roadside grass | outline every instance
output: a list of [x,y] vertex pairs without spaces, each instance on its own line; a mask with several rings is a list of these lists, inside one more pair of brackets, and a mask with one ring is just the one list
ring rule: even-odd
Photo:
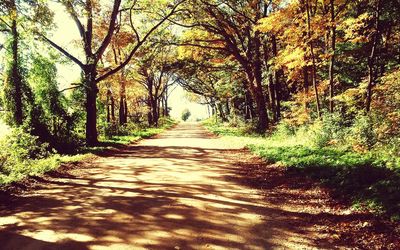
[[82,161],[92,155],[90,154],[64,155],[54,154],[50,156],[42,159],[26,159],[26,160],[12,165],[12,168],[2,168],[0,172],[0,187],[8,185],[12,183],[17,182],[29,176],[38,176],[42,175],[47,172],[57,169],[60,165],[69,163],[73,163],[77,162]]
[[117,148],[124,145],[128,145],[136,142],[142,139],[146,139],[161,133],[165,130],[177,124],[177,122],[171,119],[163,119],[159,127],[153,127],[141,128],[135,126],[133,129],[129,130],[127,134],[121,135],[113,135],[108,137],[102,136],[100,137],[98,145],[93,147],[83,147],[79,153],[91,153],[96,154],[108,149]]
[[[35,145],[36,138],[17,130],[17,134],[10,135],[11,140],[4,138],[0,143],[0,151],[3,150],[0,154],[0,188],[22,180],[27,177],[32,176],[40,176],[47,172],[57,169],[60,165],[64,164],[80,162],[90,157],[110,149],[133,143],[143,139],[151,137],[160,133],[176,124],[175,121],[168,119],[160,127],[140,128],[130,131],[128,135],[117,135],[107,139],[101,136],[98,146],[88,147],[83,147],[78,150],[77,154],[69,155],[63,155],[55,153],[45,152],[45,147]],[[41,151],[37,158],[31,156],[33,151]],[[22,140],[14,138],[21,135]]]
[[371,151],[363,153],[355,152],[351,149],[332,146],[320,147],[313,146],[305,135],[294,135],[290,136],[274,135],[267,137],[248,135],[240,133],[240,129],[235,128],[233,133],[226,125],[214,124],[210,126],[206,122],[205,127],[212,132],[221,136],[224,141],[230,145],[242,146],[248,148],[267,162],[277,164],[290,171],[303,176],[312,178],[331,189],[336,198],[349,201],[355,210],[367,210],[379,215],[389,216],[393,220],[400,221],[400,158],[392,155],[377,151]]

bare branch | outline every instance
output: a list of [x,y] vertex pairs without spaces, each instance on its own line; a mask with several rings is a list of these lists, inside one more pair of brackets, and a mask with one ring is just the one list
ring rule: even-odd
[[0,21],[5,24],[5,25],[11,29],[13,28],[6,22],[6,21],[1,18],[0,17]]
[[140,41],[140,37],[138,32],[134,26],[132,17],[133,15],[132,16],[132,11],[135,6],[137,2],[137,0],[135,0],[133,4],[129,10],[129,15],[130,15],[129,19],[131,27],[133,30],[135,34],[137,41]]
[[63,54],[68,58],[74,62],[78,65],[83,69],[85,68],[84,64],[78,59],[65,50],[61,47],[52,41],[42,34],[39,34],[40,38],[41,37],[53,47],[59,51]]
[[74,7],[70,1],[67,1],[63,2],[64,6],[65,6],[67,11],[70,15],[74,21],[79,31],[81,38],[85,40],[85,31],[84,27],[80,21],[78,17],[78,15],[75,10]]
[[219,50],[226,51],[228,50],[224,47],[219,47],[203,45],[199,44],[191,43],[177,43],[170,42],[166,43],[162,43],[166,45],[183,46],[189,46],[202,48],[206,49]]
[[84,86],[80,85],[77,85],[75,86],[70,87],[57,91],[60,93],[61,93],[68,90],[76,89]]

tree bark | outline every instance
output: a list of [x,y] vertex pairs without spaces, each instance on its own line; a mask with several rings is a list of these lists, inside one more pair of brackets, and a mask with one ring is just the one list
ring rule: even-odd
[[158,126],[158,119],[159,121],[158,112],[158,98],[154,97],[151,99],[153,99],[152,108],[153,124],[151,125]]
[[336,32],[335,15],[334,4],[334,0],[330,0],[330,12],[331,20],[330,18],[331,24],[331,52],[332,54],[330,59],[329,70],[329,109],[330,113],[334,113],[334,102],[333,98],[334,94],[334,66],[335,62],[336,42]]
[[[282,75],[282,69],[275,69],[274,72],[274,78],[275,82],[274,86],[275,92],[276,112],[276,121],[279,121],[281,116],[281,109],[282,89],[281,85],[280,78]],[[275,35],[272,35],[272,50],[274,57],[277,57],[278,54],[277,49],[277,40]]]
[[372,95],[372,89],[376,82],[375,62],[376,52],[378,46],[379,40],[379,29],[380,7],[380,0],[376,0],[374,8],[374,22],[375,20],[374,27],[375,31],[374,32],[372,44],[371,48],[371,52],[368,58],[368,83],[366,91],[366,98],[365,109],[367,113],[370,112],[371,107]]
[[262,69],[260,48],[261,44],[258,30],[256,31],[254,37],[254,47],[255,51],[254,66],[253,65],[254,71],[254,78],[256,86],[255,87],[255,96],[257,107],[259,119],[257,129],[258,133],[264,133],[268,126],[269,121],[268,117],[266,101],[265,96],[263,92],[262,79]]
[[[14,99],[14,105],[13,109],[14,115],[13,119],[16,125],[19,126],[23,124],[23,114],[22,91],[22,78],[20,72],[19,66],[20,66],[18,53],[19,55],[19,35],[17,29],[17,22],[15,16],[13,21],[12,19],[11,34],[12,32],[12,60],[13,58],[11,75],[12,73],[10,84],[14,85],[10,87],[14,88],[14,94],[10,97]],[[16,12],[15,3],[13,0],[13,10],[11,10]]]
[[120,94],[119,113],[119,123],[121,126],[127,123],[127,119],[126,100],[126,85],[124,79],[121,79],[120,82]]
[[110,123],[111,121],[111,92],[108,88],[107,93],[107,101],[106,99],[107,112],[106,117],[107,115],[107,123]]
[[320,106],[319,95],[317,85],[317,74],[316,61],[314,51],[314,46],[312,40],[311,42],[312,37],[311,32],[311,20],[310,11],[309,0],[306,0],[306,5],[307,23],[309,44],[310,48],[312,63],[312,80],[315,96],[316,109],[317,113],[317,117],[319,118],[321,117]]
[[86,95],[86,144],[89,146],[95,146],[98,142],[97,135],[98,137],[97,126],[97,111],[96,102],[97,98],[98,90],[96,82],[96,74],[97,74],[95,65],[88,65],[85,71]]

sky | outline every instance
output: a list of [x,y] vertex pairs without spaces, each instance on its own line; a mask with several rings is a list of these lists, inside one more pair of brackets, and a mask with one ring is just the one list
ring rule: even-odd
[[182,111],[186,108],[188,108],[191,113],[191,115],[188,120],[191,121],[195,121],[198,119],[203,119],[208,118],[208,114],[207,107],[206,105],[201,105],[197,103],[191,101],[186,97],[186,93],[184,89],[182,87],[178,86],[177,86],[171,94],[170,96],[169,103],[169,107],[171,107],[170,116],[173,118],[178,120],[181,119]]
[[[73,41],[79,39],[79,33],[73,21],[60,4],[52,3],[51,7],[55,12],[55,21],[57,28],[53,33],[51,39],[68,51],[72,51],[74,56],[82,59],[84,54],[74,47]],[[185,90],[179,86],[171,93],[168,106],[171,108],[170,116],[176,119],[180,119],[183,109],[188,108],[192,114],[189,120],[203,119],[208,117],[207,107],[191,101],[186,98]],[[68,87],[71,83],[76,82],[80,77],[80,68],[76,65],[72,63],[68,65],[62,64],[57,65],[58,73],[58,81],[61,89]]]

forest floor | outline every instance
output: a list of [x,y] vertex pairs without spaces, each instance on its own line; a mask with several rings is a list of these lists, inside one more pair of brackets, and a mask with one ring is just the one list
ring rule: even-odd
[[309,179],[288,174],[282,167],[267,164],[241,147],[227,144],[220,138],[210,134],[198,124],[182,123],[156,137],[140,141],[139,143],[104,152],[101,156],[73,165],[66,165],[42,177],[35,177],[12,186],[0,194],[0,249],[223,249],[321,249],[346,248],[399,249],[400,245],[397,237],[399,228],[365,213],[356,213],[332,198],[329,191]]

